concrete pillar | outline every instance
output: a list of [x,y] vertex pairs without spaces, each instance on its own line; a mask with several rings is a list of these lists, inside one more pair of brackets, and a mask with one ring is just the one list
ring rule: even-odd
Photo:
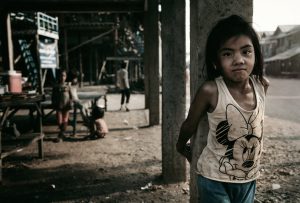
[[147,9],[145,13],[145,23],[144,30],[145,36],[144,56],[145,78],[145,83],[146,89],[145,100],[147,104],[146,108],[149,108],[149,125],[158,125],[160,121],[159,88],[159,39],[158,16],[159,18],[158,11],[158,0],[152,0],[148,2]]
[[162,80],[162,157],[162,171],[165,182],[171,182],[186,181],[186,161],[176,150],[176,144],[182,122],[184,121],[185,115],[186,100],[185,66],[186,65],[185,58],[186,51],[185,48],[185,1],[180,1],[164,0],[162,3],[162,12],[161,16],[162,28]]
[[[208,0],[202,1],[194,0],[190,0],[190,34],[191,32],[190,41],[191,65],[190,74],[191,74],[190,78],[191,84],[190,88],[191,94],[191,102],[198,88],[205,80],[205,76],[206,70],[202,70],[204,62],[204,55],[206,40],[208,34],[212,27],[220,18],[228,16],[228,15],[237,14],[242,16],[251,22],[253,14],[253,4],[252,0],[234,0],[230,1]],[[199,137],[195,137],[192,141],[193,149],[193,160],[191,168],[190,198],[190,202],[197,202],[198,195],[197,194],[197,186],[196,184],[197,176],[194,172],[195,166],[196,168],[196,163],[202,151],[206,144],[207,135],[208,131],[208,125],[207,118],[204,118],[199,125],[200,135]]]

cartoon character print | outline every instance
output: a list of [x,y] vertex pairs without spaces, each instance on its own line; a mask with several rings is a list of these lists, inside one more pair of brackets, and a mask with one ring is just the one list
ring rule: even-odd
[[263,118],[261,108],[259,108],[248,116],[243,114],[237,107],[232,104],[228,104],[226,108],[226,120],[221,122],[217,125],[216,132],[217,142],[227,147],[225,154],[219,161],[219,171],[229,176],[230,180],[246,180],[252,178],[258,171],[257,161],[261,154],[262,150],[261,142],[262,138],[263,130]]

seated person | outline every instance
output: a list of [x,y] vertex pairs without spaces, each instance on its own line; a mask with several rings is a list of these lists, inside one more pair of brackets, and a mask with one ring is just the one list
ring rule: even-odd
[[[72,74],[71,82],[72,80],[71,92],[74,104],[75,110],[76,113],[76,109],[79,109],[81,114],[84,125],[88,127],[90,131],[90,133],[89,137],[93,139],[102,138],[106,137],[105,136],[108,132],[108,128],[106,123],[104,119],[103,120],[104,114],[104,109],[100,107],[97,106],[97,102],[100,98],[101,97],[94,98],[94,100],[90,102],[82,102],[78,97],[77,89],[78,81],[78,74]],[[89,107],[92,107],[92,112],[89,111]]]
[[90,137],[93,139],[102,138],[104,138],[109,131],[108,132],[108,127],[104,119],[104,109],[95,105],[94,106],[92,112],[92,118],[91,129],[91,133]]

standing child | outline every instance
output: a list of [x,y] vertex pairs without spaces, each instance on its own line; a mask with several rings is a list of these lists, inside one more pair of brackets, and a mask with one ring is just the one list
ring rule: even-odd
[[121,105],[120,110],[123,110],[124,108],[124,104],[126,98],[125,109],[127,111],[129,111],[128,104],[129,104],[130,94],[130,87],[129,83],[127,67],[127,63],[123,62],[121,64],[121,69],[117,71],[117,86],[120,88],[121,92]]
[[54,108],[56,111],[57,122],[60,130],[58,137],[57,142],[61,141],[64,137],[65,136],[64,134],[68,125],[69,116],[69,112],[72,108],[73,102],[72,100],[71,87],[66,83],[67,73],[64,69],[60,73],[59,79],[59,83],[54,86],[52,92],[52,104]]
[[207,144],[202,153],[197,161],[196,171],[198,175],[198,183],[199,201],[202,203],[223,203],[235,202],[252,203],[254,200],[256,181],[259,175],[260,155],[261,157],[263,142],[263,127],[265,104],[265,96],[269,83],[263,76],[263,61],[258,38],[254,30],[245,20],[238,16],[233,15],[219,21],[211,31],[207,39],[205,61],[208,79],[199,89],[191,105],[187,119],[182,124],[177,144],[177,150],[191,162],[192,154],[189,145],[187,145],[188,140],[195,134],[199,137],[197,129],[199,122],[204,114],[208,115],[209,128]]

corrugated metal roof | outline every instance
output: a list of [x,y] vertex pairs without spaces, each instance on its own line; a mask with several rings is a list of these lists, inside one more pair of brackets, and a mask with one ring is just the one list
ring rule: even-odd
[[[291,35],[296,34],[294,33],[300,32],[300,25],[281,25],[280,27],[279,25],[273,35],[269,36],[268,36],[262,39],[268,40],[272,40],[281,38]],[[278,32],[279,28],[282,31]],[[284,33],[283,31],[284,29]]]
[[297,55],[300,54],[300,45],[297,47],[293,48],[281,53],[266,59],[263,61],[268,62],[280,60],[285,60]]
[[300,25],[280,25],[276,28],[279,29],[282,31],[280,32],[288,32],[292,30],[298,26]]
[[261,36],[263,38],[268,37],[272,35],[273,35],[274,31],[260,31],[262,32],[257,32],[259,36]]

